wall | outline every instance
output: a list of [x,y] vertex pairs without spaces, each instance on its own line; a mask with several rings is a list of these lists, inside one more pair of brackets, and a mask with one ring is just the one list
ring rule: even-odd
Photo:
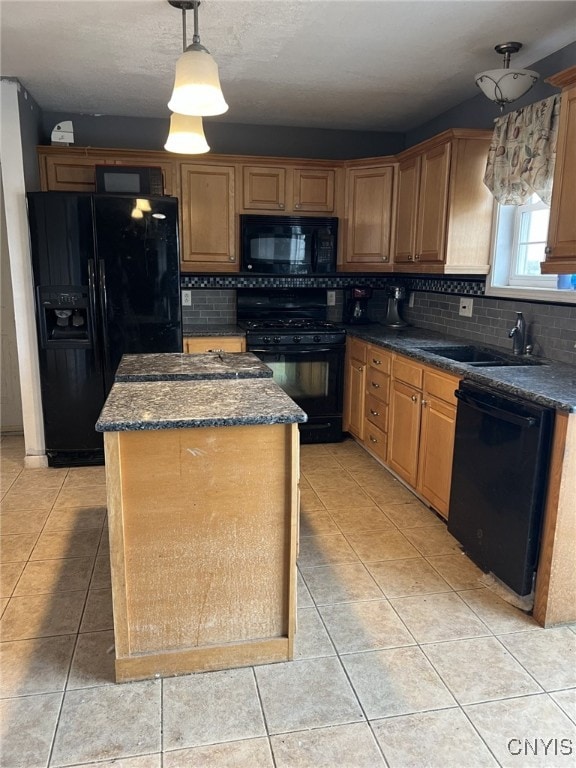
[[[223,123],[204,119],[205,135],[213,153],[314,158],[340,160],[397,153],[404,148],[404,136],[400,133],[316,129]],[[42,119],[42,144],[50,144],[51,132],[55,125],[63,120],[72,119],[74,130],[74,145],[83,146],[162,150],[168,133],[169,119],[99,116],[53,112],[44,112]]]
[[34,99],[22,86],[18,83],[18,102],[20,118],[20,130],[22,141],[23,166],[26,191],[39,191],[40,185],[38,162],[36,154],[36,148],[41,142],[41,122],[42,116],[41,111]]
[[[447,111],[424,124],[406,133],[405,138],[406,147],[412,146],[450,128],[475,128],[492,129],[494,120],[500,115],[499,107],[481,93]],[[540,74],[540,79],[532,89],[523,97],[512,104],[504,110],[504,114],[555,94],[560,91],[545,82],[545,78],[564,70],[576,63],[576,42],[529,66]],[[495,62],[495,68],[500,66],[499,57]]]

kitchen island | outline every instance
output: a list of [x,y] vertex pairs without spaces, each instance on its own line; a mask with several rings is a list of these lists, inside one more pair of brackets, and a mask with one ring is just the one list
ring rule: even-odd
[[170,380],[115,382],[95,428],[104,432],[117,682],[292,659],[295,626],[299,453],[298,423],[306,421],[306,414],[269,378]]

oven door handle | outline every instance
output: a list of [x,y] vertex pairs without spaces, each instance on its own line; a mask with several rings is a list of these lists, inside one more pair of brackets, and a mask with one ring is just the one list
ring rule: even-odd
[[247,350],[248,352],[270,354],[298,354],[302,355],[318,353],[324,353],[331,352],[338,349],[338,347],[324,348],[313,348],[305,350],[297,349],[282,347],[283,348],[269,348],[265,349],[249,348]]

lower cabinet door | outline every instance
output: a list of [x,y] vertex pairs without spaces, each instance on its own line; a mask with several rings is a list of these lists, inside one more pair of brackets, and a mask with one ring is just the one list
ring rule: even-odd
[[456,410],[455,406],[433,398],[427,397],[423,403],[420,445],[420,459],[418,477],[418,490],[440,514],[447,518],[448,514],[454,442]]
[[388,465],[411,486],[416,487],[418,464],[418,454],[421,413],[421,392],[399,380],[393,380],[391,387],[388,435]]

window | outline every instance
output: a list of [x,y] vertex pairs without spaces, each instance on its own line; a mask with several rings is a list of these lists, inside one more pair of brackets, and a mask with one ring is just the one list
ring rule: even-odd
[[487,280],[486,294],[504,296],[576,303],[576,276],[564,275],[541,275],[540,264],[544,260],[550,212],[549,206],[542,202],[535,193],[522,206],[495,204],[494,238],[491,270]]

